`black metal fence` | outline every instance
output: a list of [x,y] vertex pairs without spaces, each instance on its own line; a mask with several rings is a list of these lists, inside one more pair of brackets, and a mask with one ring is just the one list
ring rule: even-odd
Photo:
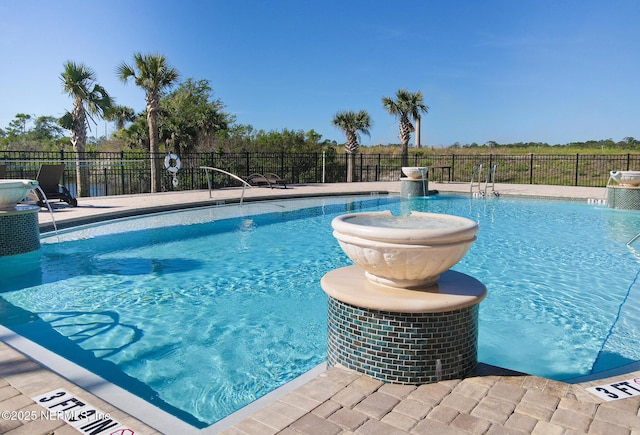
[[[408,165],[433,167],[430,178],[456,182],[469,182],[475,169],[482,163],[487,168],[496,165],[496,183],[565,185],[605,187],[611,170],[640,170],[640,154],[622,154],[600,155],[572,154],[542,155],[535,154],[517,155],[482,154],[431,154],[423,155],[411,154]],[[161,184],[161,191],[203,189],[208,186],[203,166],[218,168],[242,177],[255,173],[275,173],[292,184],[345,182],[347,175],[346,155],[341,153],[212,153],[187,154],[180,156],[181,168],[177,174],[178,186],[172,184],[173,175],[167,170]],[[82,166],[89,174],[91,196],[133,194],[150,192],[150,155],[144,152],[88,152],[76,162],[76,152],[34,152],[0,151],[0,165],[5,165],[7,178],[35,178],[42,163],[65,163],[66,167],[62,182],[75,196],[76,188],[76,164]],[[355,181],[392,181],[401,178],[401,159],[399,155],[385,154],[358,154],[355,159],[356,167]],[[218,172],[213,172],[213,188],[238,186],[239,182],[233,178]],[[153,156],[164,163],[166,155]]]

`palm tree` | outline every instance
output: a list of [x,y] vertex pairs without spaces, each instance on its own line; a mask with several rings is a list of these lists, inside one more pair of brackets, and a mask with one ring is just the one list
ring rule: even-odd
[[419,122],[421,112],[427,112],[428,108],[423,102],[423,96],[421,91],[412,93],[405,89],[401,89],[397,91],[395,100],[389,97],[383,97],[382,102],[383,106],[390,114],[398,117],[400,121],[399,136],[402,148],[402,166],[408,166],[408,145],[411,132],[415,131],[413,124],[411,123],[411,119],[415,120]]
[[120,130],[124,128],[126,123],[133,122],[136,118],[135,110],[127,106],[117,105],[113,105],[109,110],[104,113],[104,119],[108,121],[114,121],[116,126],[116,130]]
[[358,147],[358,133],[369,135],[369,129],[372,124],[370,115],[364,110],[360,110],[359,112],[345,111],[337,113],[332,120],[332,124],[338,128],[346,134],[345,150],[347,154],[347,182],[352,182],[354,178],[355,166],[355,157]]
[[83,64],[77,64],[68,60],[64,65],[64,70],[60,75],[63,85],[63,90],[74,100],[72,112],[67,112],[60,118],[59,122],[62,127],[71,130],[71,141],[76,157],[77,197],[89,196],[89,185],[88,168],[80,163],[85,160],[88,120],[94,121],[92,115],[102,116],[112,106],[112,100],[104,88],[96,83],[96,76],[94,71]]
[[160,106],[160,98],[163,90],[172,86],[179,79],[179,73],[176,69],[169,66],[164,55],[156,54],[144,55],[135,52],[134,57],[135,67],[122,63],[117,70],[118,77],[126,84],[130,78],[134,78],[135,84],[144,89],[147,112],[147,122],[149,130],[150,165],[151,171],[151,192],[157,192],[160,181],[162,160],[158,158],[159,148],[159,138],[158,117]]

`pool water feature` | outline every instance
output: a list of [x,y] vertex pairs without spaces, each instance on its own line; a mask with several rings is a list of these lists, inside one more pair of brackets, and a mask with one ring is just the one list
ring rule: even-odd
[[479,361],[554,379],[569,379],[639,361],[640,353],[632,340],[640,334],[640,306],[631,293],[637,293],[638,260],[625,245],[640,226],[640,213],[572,202],[507,198],[480,200],[458,195],[407,199],[379,196],[269,202],[184,211],[118,221],[61,231],[57,237],[44,237],[39,252],[0,258],[0,269],[6,272],[1,295],[3,325],[75,362],[195,426],[205,427],[321,363],[326,355],[326,298],[318,282],[327,271],[352,264],[332,236],[331,221],[337,215],[360,211],[390,210],[395,214],[408,214],[412,210],[464,216],[479,222],[478,239],[464,259],[453,268],[485,283],[489,294],[480,306]]
[[10,256],[34,251],[40,248],[40,238],[37,214],[39,207],[20,203],[32,189],[38,188],[38,181],[25,179],[21,180],[5,179],[0,179],[0,256]]

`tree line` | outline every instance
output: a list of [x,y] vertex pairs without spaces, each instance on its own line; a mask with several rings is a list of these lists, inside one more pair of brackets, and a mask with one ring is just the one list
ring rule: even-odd
[[[136,114],[133,109],[116,104],[114,99],[97,81],[95,72],[84,64],[67,61],[60,76],[64,92],[73,100],[72,108],[58,119],[48,116],[37,117],[21,113],[4,129],[0,129],[0,149],[11,150],[73,149],[76,156],[78,196],[88,195],[83,186],[88,186],[86,165],[82,165],[87,150],[113,148],[138,150],[145,149],[149,151],[151,174],[151,192],[157,192],[162,171],[160,159],[156,158],[161,151],[183,153],[203,151],[262,151],[315,152],[327,149],[333,150],[337,142],[322,139],[322,135],[314,131],[291,130],[273,131],[256,130],[251,125],[235,124],[235,117],[224,111],[225,107],[221,100],[214,98],[209,81],[189,78],[181,82],[178,70],[170,65],[164,55],[134,53],[132,64],[124,62],[118,66],[116,74],[123,83],[133,83],[145,91],[145,110]],[[87,133],[100,119],[113,121],[118,129],[110,138],[95,141]],[[64,136],[65,129],[70,132],[69,138]]]
[[[145,110],[137,115],[130,107],[117,105],[113,97],[98,82],[95,72],[85,64],[67,61],[60,76],[64,92],[73,100],[72,108],[57,120],[52,117],[37,117],[32,128],[27,131],[27,123],[33,120],[30,114],[19,114],[0,135],[4,146],[45,142],[50,146],[59,146],[68,143],[75,153],[78,196],[88,196],[88,168],[83,164],[90,141],[87,131],[92,125],[97,126],[97,119],[112,121],[118,126],[113,138],[125,147],[133,149],[148,149],[151,174],[150,192],[158,192],[163,163],[157,158],[162,144],[165,152],[189,152],[209,150],[231,151],[235,149],[265,151],[275,148],[279,151],[300,152],[315,152],[328,149],[335,153],[335,142],[322,139],[321,135],[313,130],[307,132],[284,130],[277,132],[255,131],[251,125],[235,125],[235,117],[224,111],[225,107],[221,100],[213,98],[211,86],[207,80],[196,80],[189,78],[179,84],[180,72],[170,65],[164,55],[133,53],[133,63],[122,62],[116,69],[117,76],[124,84],[132,82],[145,91]],[[389,113],[400,120],[400,141],[403,166],[408,160],[408,146],[410,135],[415,129],[411,121],[415,121],[418,127],[416,138],[419,147],[419,128],[420,114],[429,110],[422,100],[422,92],[413,93],[402,89],[397,92],[396,98],[382,97],[382,103]],[[346,134],[345,151],[348,155],[348,181],[352,181],[355,166],[353,160],[358,148],[359,133],[369,134],[368,129],[371,125],[371,117],[365,110],[339,112],[331,123]],[[70,131],[69,139],[64,138],[62,129]]]
[[[97,81],[95,72],[84,64],[67,61],[60,76],[63,89],[73,101],[72,108],[59,118],[18,113],[5,129],[0,129],[0,149],[13,150],[74,149],[76,157],[78,196],[89,194],[82,187],[88,185],[86,165],[80,165],[88,149],[117,150],[128,149],[149,151],[151,174],[151,192],[157,192],[162,171],[161,162],[157,157],[160,152],[184,153],[217,151],[228,152],[248,151],[253,152],[311,152],[328,151],[335,155],[337,143],[326,139],[312,129],[308,131],[284,129],[280,131],[255,130],[251,125],[237,124],[234,116],[226,112],[224,103],[213,96],[213,91],[208,80],[187,79],[181,82],[178,70],[170,65],[164,55],[134,53],[132,63],[124,62],[118,66],[116,74],[123,83],[133,83],[145,91],[145,108],[140,114],[128,107],[116,104],[114,99]],[[430,109],[424,104],[422,93],[399,89],[394,97],[382,97],[381,103],[388,113],[399,120],[399,144],[365,148],[365,152],[376,150],[394,154],[400,152],[402,165],[407,166],[410,135],[415,132],[415,153],[434,152],[433,148],[429,150],[420,148],[420,123],[422,115]],[[365,110],[335,113],[331,123],[345,134],[344,150],[347,155],[347,180],[352,181],[355,155],[359,150],[359,134],[368,135],[372,124],[371,115]],[[446,148],[447,152],[506,149],[523,150],[556,146],[543,143],[499,144],[493,140],[481,145],[455,143]],[[608,139],[604,141],[577,142],[564,145],[565,149],[575,148],[640,150],[640,141],[628,136],[618,143]],[[99,119],[115,122],[117,131],[110,137],[89,136],[86,131],[97,127]],[[64,136],[65,131],[70,131],[69,137]]]

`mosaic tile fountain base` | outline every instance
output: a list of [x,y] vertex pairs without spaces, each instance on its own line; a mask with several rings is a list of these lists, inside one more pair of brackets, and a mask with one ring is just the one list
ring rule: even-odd
[[419,197],[429,196],[428,184],[429,186],[429,181],[426,177],[423,181],[423,179],[417,179],[401,178],[401,189],[400,196],[404,198]]
[[478,304],[447,312],[407,313],[400,313],[367,309],[354,306],[329,297],[328,312],[328,364],[331,366],[339,364],[387,383],[412,384],[423,384],[461,377],[473,370],[477,366]]
[[616,186],[616,187],[607,187],[607,200],[609,209],[610,208],[632,210],[640,210],[640,188],[636,187],[626,187]]
[[15,255],[34,251],[40,249],[40,238],[38,220],[38,215],[39,207],[32,207],[20,210],[5,212],[7,211],[0,212],[0,256],[4,256]]

